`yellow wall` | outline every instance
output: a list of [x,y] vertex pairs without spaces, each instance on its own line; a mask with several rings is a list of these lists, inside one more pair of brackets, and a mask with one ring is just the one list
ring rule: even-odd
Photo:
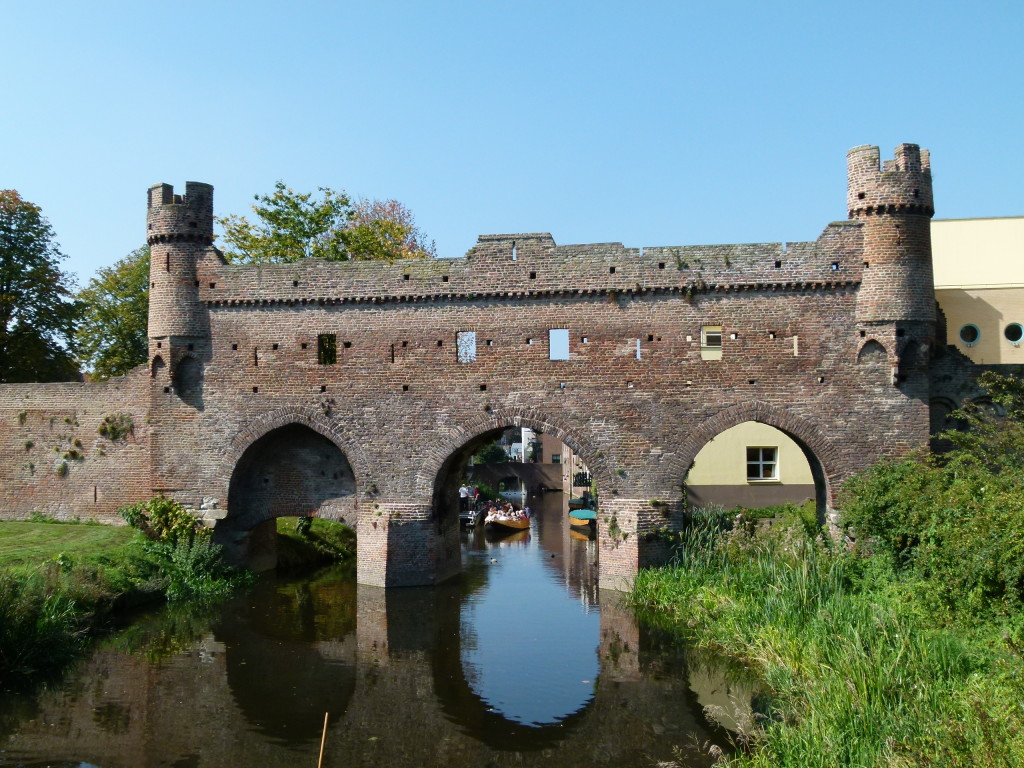
[[[780,480],[773,484],[814,485],[809,465],[801,450],[792,439],[779,430],[767,425],[755,422],[744,422],[720,433],[700,451],[687,478],[687,484],[696,486],[747,485],[746,450],[747,446],[778,447],[779,464],[778,471]],[[748,484],[753,485],[772,484],[772,481],[756,481]]]
[[[1014,323],[1024,325],[1024,217],[1007,218],[934,220],[931,227],[936,298],[947,319],[947,341],[976,362],[986,364],[1024,364],[1024,345],[1010,342],[1004,335],[1007,326]],[[960,340],[960,330],[966,324],[976,325],[981,334],[977,342],[969,345]]]
[[[1010,342],[1003,333],[1007,325],[1014,323],[1024,326],[1024,287],[1018,288],[1001,287],[978,289],[936,289],[936,297],[947,319],[947,343],[956,347],[975,362],[981,364],[1024,364],[1024,344]],[[977,326],[981,334],[976,343],[969,345],[960,339],[960,329],[967,323]]]
[[967,289],[1000,286],[1024,287],[1024,217],[933,220],[931,226],[935,288],[939,289],[954,288]]

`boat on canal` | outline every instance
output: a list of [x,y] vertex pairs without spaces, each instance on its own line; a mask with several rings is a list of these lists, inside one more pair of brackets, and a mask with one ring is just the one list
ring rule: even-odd
[[569,512],[569,522],[571,527],[580,529],[585,528],[591,528],[596,526],[596,520],[597,514],[595,509],[578,509]]
[[530,520],[526,518],[491,517],[485,521],[485,528],[492,529],[525,530],[530,528]]

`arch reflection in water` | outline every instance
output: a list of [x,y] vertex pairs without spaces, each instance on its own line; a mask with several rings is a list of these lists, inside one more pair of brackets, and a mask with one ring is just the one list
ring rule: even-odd
[[[461,604],[458,636],[461,677],[488,717],[487,741],[503,733],[528,741],[549,741],[537,730],[556,725],[563,736],[574,715],[584,712],[593,700],[599,673],[600,610],[596,599],[580,601],[580,596],[593,593],[583,587],[581,575],[596,566],[596,550],[591,542],[570,540],[560,496],[548,495],[547,500],[533,500],[538,510],[528,535],[526,530],[497,541],[490,532],[473,531],[465,536],[463,569],[467,574],[467,590]],[[509,727],[515,724],[531,728],[534,732]],[[508,721],[503,729],[499,720]]]
[[265,578],[253,592],[226,603],[213,628],[214,638],[223,645],[227,683],[235,702],[252,729],[283,744],[308,743],[321,737],[320,725],[324,711],[339,717],[347,710],[356,686],[355,647],[355,583],[327,576],[322,580],[278,582],[275,578]]
[[[537,515],[528,543],[487,542],[482,532],[465,536],[465,577],[436,588],[386,589],[356,585],[336,572],[289,582],[266,580],[259,589],[213,609],[210,616],[157,616],[151,632],[141,633],[143,621],[95,651],[65,681],[16,706],[0,697],[0,766],[61,764],[70,757],[107,768],[258,765],[262,768],[292,768],[315,761],[324,711],[330,711],[325,768],[360,765],[426,768],[472,765],[644,768],[673,756],[675,746],[712,741],[724,746],[723,732],[705,723],[682,649],[641,632],[620,595],[597,592],[592,565],[596,543],[571,539],[558,513]],[[554,629],[515,669],[515,686],[536,700],[523,703],[486,669],[477,651],[489,646],[491,633],[517,634],[521,644]],[[524,587],[511,595],[528,607],[517,624],[501,624],[513,611],[510,607],[496,619],[497,630],[484,626],[490,604],[499,609],[504,580]],[[703,674],[704,701],[719,704],[731,697],[732,689]],[[575,656],[584,658],[587,670],[559,676]],[[572,641],[570,629],[578,618],[584,633]],[[707,756],[687,760],[687,766],[709,766]],[[560,607],[545,615],[541,603],[549,598]],[[552,680],[560,690],[553,699],[544,689]],[[536,558],[533,566],[516,560],[530,552]]]

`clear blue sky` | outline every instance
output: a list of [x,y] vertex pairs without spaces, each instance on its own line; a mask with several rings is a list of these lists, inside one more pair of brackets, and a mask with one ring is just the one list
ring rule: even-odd
[[640,246],[814,239],[828,221],[845,218],[845,152],[857,144],[878,144],[886,156],[904,140],[931,148],[938,218],[1024,215],[1024,2],[630,2],[215,2],[0,2],[0,50],[6,63],[0,94],[0,188],[14,188],[42,207],[81,282],[144,242],[145,189],[155,182],[205,181],[215,186],[216,214],[246,213],[255,193],[270,191],[277,178],[304,192],[326,185],[365,197],[396,198],[410,207],[443,256],[461,256],[481,233],[550,231],[559,244],[614,241]]

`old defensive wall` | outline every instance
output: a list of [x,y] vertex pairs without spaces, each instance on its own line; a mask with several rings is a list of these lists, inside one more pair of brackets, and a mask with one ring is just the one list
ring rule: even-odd
[[814,242],[639,248],[617,244],[557,245],[549,234],[484,235],[463,258],[381,262],[302,262],[271,265],[228,265],[213,244],[213,188],[190,181],[181,195],[164,183],[149,189],[147,224],[152,253],[148,363],[125,377],[102,383],[0,386],[0,517],[22,518],[34,513],[115,522],[119,505],[166,493],[200,512],[235,556],[259,565],[272,559],[274,517],[313,513],[346,521],[358,531],[358,580],[380,586],[439,583],[461,569],[455,491],[469,456],[504,427],[525,425],[557,436],[587,462],[601,495],[600,574],[602,587],[622,587],[640,567],[663,556],[662,531],[678,526],[685,473],[704,444],[725,429],[750,419],[776,427],[795,439],[811,464],[822,520],[834,519],[837,492],[845,479],[882,456],[899,455],[928,442],[930,401],[943,386],[947,401],[957,396],[968,363],[944,353],[941,384],[934,381],[937,329],[929,233],[933,204],[928,152],[906,143],[882,164],[877,147],[859,146],[848,153],[847,219],[828,224]]

